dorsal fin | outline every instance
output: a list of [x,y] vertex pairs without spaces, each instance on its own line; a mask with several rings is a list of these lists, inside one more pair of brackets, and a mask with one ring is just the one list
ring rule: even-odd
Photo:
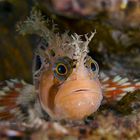
[[124,78],[118,75],[113,77],[114,76],[107,76],[106,74],[102,73],[101,76],[101,81],[103,89],[104,97],[108,100],[114,100],[118,101],[122,99],[127,93],[133,93],[135,91],[140,89],[140,81],[139,79],[135,79],[133,80],[128,78]]

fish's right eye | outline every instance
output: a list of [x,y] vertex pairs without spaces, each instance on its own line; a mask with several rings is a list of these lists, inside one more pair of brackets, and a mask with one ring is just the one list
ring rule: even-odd
[[56,71],[58,75],[62,75],[63,76],[67,74],[68,70],[67,66],[66,65],[62,63],[58,63],[56,67]]
[[66,80],[69,75],[71,74],[72,70],[72,60],[70,58],[66,57],[62,57],[58,59],[57,59],[53,66],[53,69],[54,75],[58,80],[62,81]]

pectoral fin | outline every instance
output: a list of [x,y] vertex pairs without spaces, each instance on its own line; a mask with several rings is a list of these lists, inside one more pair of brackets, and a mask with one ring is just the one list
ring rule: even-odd
[[101,81],[103,89],[104,97],[108,100],[116,100],[118,101],[122,99],[127,93],[132,93],[133,95],[133,92],[140,89],[140,80],[138,79],[133,79],[135,80],[131,79],[122,77],[118,75],[114,77],[112,76],[108,76],[104,74],[101,74]]

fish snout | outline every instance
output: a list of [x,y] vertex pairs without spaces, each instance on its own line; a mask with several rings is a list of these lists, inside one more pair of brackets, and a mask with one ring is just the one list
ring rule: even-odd
[[78,81],[78,80],[76,81],[70,81],[64,84],[60,89],[57,94],[55,98],[55,103],[54,101],[55,107],[55,113],[57,118],[61,119],[80,120],[91,114],[96,111],[99,107],[101,103],[103,96],[102,98],[102,93],[101,88],[98,82],[89,80],[82,81]]

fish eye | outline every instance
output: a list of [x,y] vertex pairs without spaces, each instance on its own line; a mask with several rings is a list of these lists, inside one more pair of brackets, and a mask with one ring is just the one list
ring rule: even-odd
[[53,69],[54,74],[55,78],[56,78],[61,81],[62,81],[66,80],[69,75],[71,74],[72,70],[72,64],[73,64],[71,59],[67,57],[61,57],[57,59],[53,65],[52,69]]
[[99,67],[96,61],[92,59],[90,61],[90,67],[92,71],[98,73],[99,71]]
[[85,65],[88,69],[92,70],[92,72],[98,73],[99,69],[99,67],[96,61],[91,58],[92,57],[87,57],[87,59]]
[[96,71],[96,67],[95,63],[91,62],[90,67],[91,65],[91,70],[94,71]]
[[56,70],[57,74],[62,75],[63,75],[63,76],[67,74],[68,70],[66,65],[62,63],[58,63],[56,67]]

